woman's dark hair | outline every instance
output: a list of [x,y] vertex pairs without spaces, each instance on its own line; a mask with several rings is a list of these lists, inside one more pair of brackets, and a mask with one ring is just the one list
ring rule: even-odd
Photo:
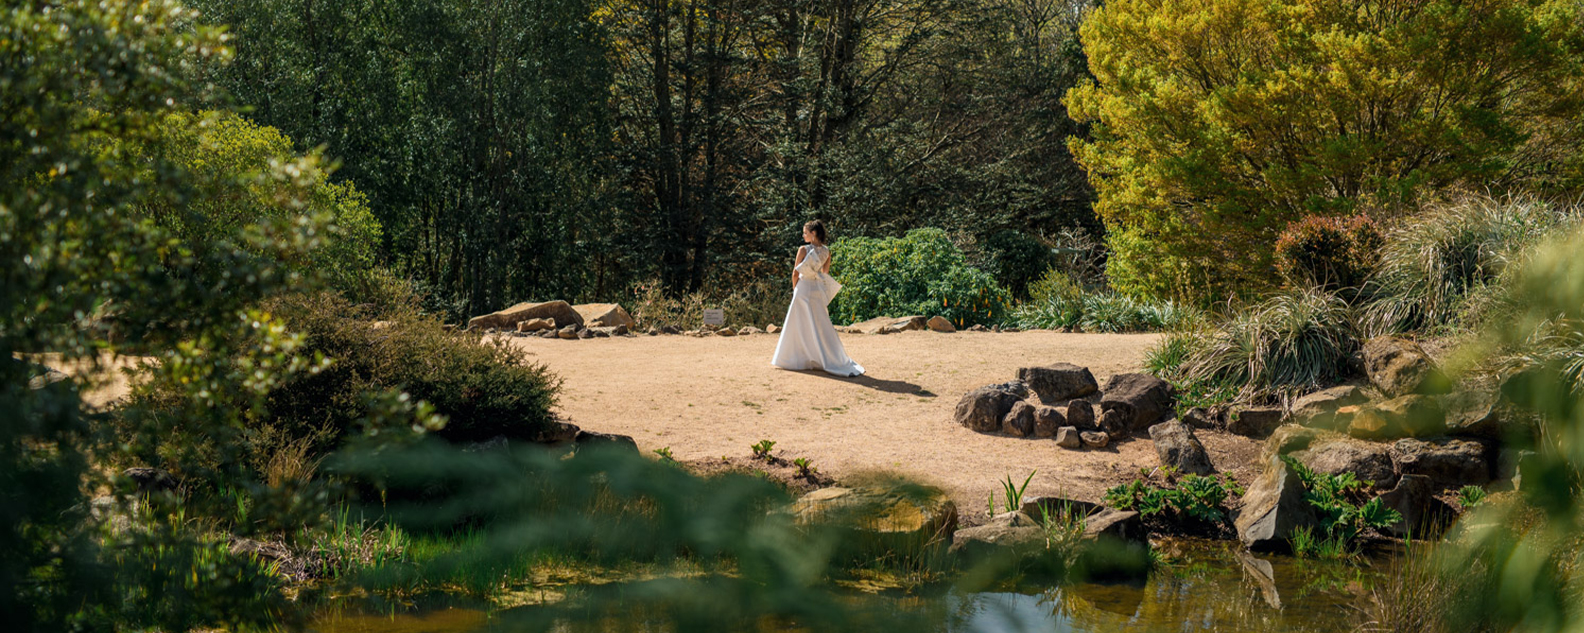
[[818,240],[820,244],[827,244],[827,235],[825,226],[821,220],[814,220],[804,224],[804,230],[812,232]]

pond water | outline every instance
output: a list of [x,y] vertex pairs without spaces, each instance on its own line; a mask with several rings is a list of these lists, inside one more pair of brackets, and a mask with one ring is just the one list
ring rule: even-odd
[[[1217,631],[1230,633],[1283,631],[1326,633],[1351,631],[1364,620],[1372,589],[1383,580],[1391,565],[1391,556],[1383,554],[1346,561],[1315,561],[1282,556],[1256,556],[1243,552],[1236,543],[1171,539],[1156,545],[1169,562],[1140,583],[1122,584],[1080,583],[1054,587],[1018,586],[992,592],[968,593],[946,589],[919,595],[853,593],[845,598],[873,607],[925,616],[942,633],[1010,633],[1022,631],[1051,631],[1064,633]],[[344,603],[323,611],[309,628],[320,633],[466,633],[513,630],[509,618],[496,618],[479,606],[441,600],[374,613]],[[556,630],[581,631],[583,626],[556,626]],[[795,628],[770,627],[776,630],[799,630]]]

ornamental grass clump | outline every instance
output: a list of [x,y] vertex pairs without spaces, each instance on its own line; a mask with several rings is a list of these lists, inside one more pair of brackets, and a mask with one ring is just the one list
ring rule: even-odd
[[1118,333],[1162,331],[1179,327],[1196,319],[1198,311],[1167,301],[1140,300],[1108,290],[1100,291],[1088,290],[1057,269],[1050,269],[1040,280],[1029,285],[1029,301],[1014,311],[1013,320],[1021,327],[1031,329],[1048,329],[1071,328],[1087,332]]
[[1277,295],[1212,327],[1176,333],[1164,339],[1148,357],[1145,364],[1153,371],[1193,391],[1230,391],[1235,401],[1254,401],[1315,390],[1341,381],[1350,372],[1350,358],[1361,345],[1352,310],[1335,295],[1317,288],[1291,290]]
[[1578,224],[1579,212],[1576,208],[1560,209],[1534,198],[1470,196],[1439,206],[1389,230],[1380,252],[1379,268],[1365,285],[1362,325],[1369,334],[1469,328],[1502,312],[1501,290],[1504,274],[1513,269],[1547,236],[1557,235]]

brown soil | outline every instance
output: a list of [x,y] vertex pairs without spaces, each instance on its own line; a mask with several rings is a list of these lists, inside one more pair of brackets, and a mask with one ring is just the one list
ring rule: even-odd
[[[953,410],[961,395],[976,387],[1014,379],[1018,367],[1068,362],[1089,367],[1103,385],[1109,375],[1137,371],[1155,335],[1072,334],[1047,332],[941,334],[927,331],[884,335],[840,335],[850,355],[867,369],[867,376],[849,379],[816,372],[793,372],[770,366],[777,336],[712,337],[666,336],[577,340],[509,338],[565,380],[558,411],[568,420],[588,429],[632,436],[645,453],[667,446],[681,462],[738,462],[750,455],[749,445],[764,439],[776,441],[776,455],[786,461],[805,456],[825,475],[841,479],[869,472],[893,472],[948,490],[969,522],[985,511],[987,497],[1001,497],[1001,481],[1009,476],[1019,482],[1036,470],[1026,495],[1058,495],[1097,502],[1105,490],[1159,464],[1148,437],[1124,440],[1102,450],[1066,451],[1047,439],[1023,439],[972,432],[953,422]],[[1216,467],[1247,483],[1258,442],[1220,432],[1198,432]]]

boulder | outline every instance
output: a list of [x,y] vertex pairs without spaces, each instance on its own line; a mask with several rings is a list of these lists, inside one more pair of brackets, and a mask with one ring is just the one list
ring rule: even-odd
[[907,316],[905,317],[879,317],[851,325],[849,331],[865,334],[887,334],[905,331],[922,330],[927,328],[925,316]]
[[766,332],[770,334],[777,334],[781,328],[775,324],[771,324],[766,327]]
[[1287,424],[1279,427],[1272,433],[1265,443],[1262,455],[1267,458],[1273,455],[1283,455],[1307,449],[1316,439],[1320,435],[1319,431],[1294,424]]
[[1103,412],[1096,426],[1102,431],[1115,437],[1124,437],[1131,434],[1130,417],[1123,411],[1114,409]]
[[1029,390],[1027,385],[1021,381],[1016,380],[1006,382],[989,386],[997,389],[1010,393],[1021,399],[1027,398],[1029,394]]
[[632,437],[624,435],[603,433],[579,429],[573,439],[573,443],[579,450],[586,449],[615,449],[635,455],[639,454],[636,443]]
[[1130,432],[1147,428],[1173,409],[1174,388],[1164,380],[1148,374],[1131,373],[1112,376],[1106,385],[1100,405],[1103,411],[1122,411]]
[[595,337],[604,338],[608,338],[612,336],[618,335],[616,327],[590,327],[585,329],[592,333]]
[[1403,438],[1392,445],[1390,454],[1398,472],[1404,475],[1426,475],[1437,489],[1456,488],[1466,485],[1480,485],[1490,481],[1492,466],[1487,445],[1481,441],[1446,437],[1425,439]]
[[1337,425],[1338,410],[1343,407],[1360,405],[1368,403],[1369,399],[1362,389],[1347,384],[1315,392],[1299,398],[1291,404],[1291,418],[1303,425],[1321,428],[1333,429],[1342,428]]
[[1108,445],[1111,438],[1107,433],[1099,431],[1080,432],[1080,439],[1083,445],[1088,448],[1104,448]]
[[1138,513],[1133,511],[1105,508],[1085,519],[1085,538],[1092,539],[1107,537],[1129,542],[1145,542],[1148,536],[1147,531]]
[[1395,439],[1405,437],[1421,437],[1439,435],[1445,432],[1446,428],[1444,412],[1434,399],[1421,395],[1406,395],[1375,404],[1362,406],[1352,415],[1347,428],[1348,435],[1364,439]]
[[1430,358],[1416,342],[1398,337],[1385,336],[1372,339],[1366,342],[1361,352],[1365,371],[1372,384],[1389,398],[1415,393],[1444,393],[1450,390],[1451,383]]
[[956,331],[956,329],[949,320],[941,316],[932,316],[926,323],[927,327],[931,330],[942,333],[951,333]]
[[554,339],[559,338],[559,334],[558,330],[551,329],[549,330],[545,330],[537,334],[542,338],[547,338]]
[[1476,390],[1465,390],[1435,397],[1444,410],[1448,435],[1477,438],[1497,442],[1530,445],[1535,439],[1535,429],[1523,421],[1524,416],[1516,414],[1511,405],[1502,401],[1499,393]]
[[953,536],[949,552],[972,559],[994,554],[999,551],[1009,551],[1022,554],[1024,550],[1043,549],[1045,532],[1038,522],[1022,512],[1010,511],[995,516],[983,525],[957,530]]
[[1067,363],[1057,363],[1049,366],[1020,368],[1017,373],[1018,379],[1026,384],[1044,402],[1050,404],[1065,402],[1094,393],[1098,390],[1098,383],[1090,371],[1086,368]]
[[1070,449],[1077,449],[1082,447],[1082,439],[1080,435],[1080,431],[1075,427],[1069,426],[1065,426],[1057,429],[1055,436],[1057,445],[1063,448]]
[[1006,415],[1002,418],[1001,430],[1005,433],[1019,437],[1029,437],[1034,433],[1035,421],[1035,407],[1024,401],[1020,400],[1013,403]]
[[732,337],[737,335],[736,331],[730,328],[723,328],[715,332],[715,335],[725,337]]
[[754,326],[746,326],[739,329],[738,334],[744,336],[760,334],[764,333],[764,331]]
[[514,329],[517,323],[531,319],[551,319],[557,327],[565,327],[571,325],[582,326],[584,323],[581,315],[564,301],[550,301],[538,303],[524,302],[496,312],[472,318],[468,322],[468,329]]
[[958,522],[957,508],[945,492],[934,488],[909,486],[890,488],[861,488],[829,487],[813,491],[798,499],[790,508],[796,522],[801,525],[825,525],[846,533],[840,541],[847,545],[864,545],[910,551],[937,540],[952,541]]
[[582,319],[584,325],[588,327],[612,327],[620,325],[630,328],[636,326],[635,320],[618,304],[612,303],[608,304],[583,304],[572,306]]
[[1288,548],[1292,532],[1299,528],[1313,528],[1317,522],[1313,509],[1304,498],[1306,490],[1294,469],[1278,457],[1272,456],[1266,463],[1264,472],[1248,488],[1234,522],[1240,540],[1251,550],[1283,550]]
[[1154,444],[1157,455],[1163,466],[1172,467],[1185,474],[1208,475],[1213,474],[1215,470],[1202,443],[1195,436],[1191,427],[1179,421],[1169,421],[1150,426],[1148,432]]
[[576,337],[580,339],[589,339],[593,338],[597,336],[593,331],[586,328],[580,328],[576,333]]
[[1315,472],[1331,475],[1351,472],[1358,480],[1370,482],[1378,488],[1384,489],[1393,486],[1397,481],[1397,475],[1388,444],[1364,441],[1337,435],[1329,435],[1314,441],[1306,448],[1292,452],[1292,457]]
[[1238,410],[1231,418],[1226,425],[1226,431],[1239,435],[1256,438],[1265,437],[1280,424],[1284,416],[1284,411],[1278,407],[1249,407]]
[[994,432],[1000,429],[1002,421],[1015,404],[1023,400],[1019,396],[992,385],[974,390],[964,395],[957,405],[955,411],[955,420],[961,425],[978,432]]
[[1055,436],[1058,428],[1067,426],[1066,420],[1060,410],[1054,407],[1041,405],[1034,408],[1034,435],[1038,437],[1051,437]]
[[558,338],[570,340],[579,338],[578,329],[579,326],[575,325],[568,325],[558,330]]
[[1400,477],[1393,488],[1380,495],[1383,507],[1401,513],[1402,520],[1386,527],[1384,531],[1393,536],[1400,537],[1436,538],[1436,533],[1451,523],[1452,510],[1435,496],[1439,491],[1429,477],[1416,474],[1407,474]]
[[1065,412],[1066,423],[1082,430],[1093,430],[1099,428],[1093,404],[1085,400],[1073,400],[1068,403]]
[[525,319],[518,322],[516,328],[518,332],[528,333],[554,329],[555,325],[553,319],[541,318]]

